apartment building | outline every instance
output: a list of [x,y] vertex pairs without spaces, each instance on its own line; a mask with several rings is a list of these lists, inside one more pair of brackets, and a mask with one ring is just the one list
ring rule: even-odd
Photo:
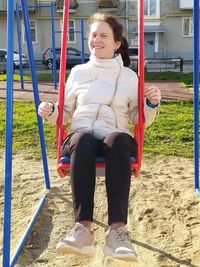
[[[193,0],[144,0],[145,18],[144,22],[145,28],[145,53],[147,58],[168,57],[181,57],[187,60],[192,60],[192,39],[193,35],[192,28],[192,20]],[[80,18],[84,18],[85,46],[87,53],[87,21],[90,15],[96,12],[108,12],[118,17],[121,21],[124,27],[124,32],[129,42],[129,46],[137,46],[138,41],[137,20],[137,0],[70,0],[70,16],[69,27],[71,30],[69,34],[69,46],[81,49],[81,40],[80,29]],[[40,59],[42,54],[47,48],[52,46],[51,16],[50,9],[50,2],[46,0],[27,0],[33,45],[36,58]],[[54,13],[55,37],[56,46],[60,48],[63,10],[63,0],[53,0]],[[0,48],[6,48],[6,24],[7,4],[5,0],[0,0],[0,29],[1,35],[0,44]],[[15,0],[15,23],[16,21],[16,2],[19,6],[20,26],[22,32],[21,37],[23,53],[26,53],[26,43],[24,33],[24,27],[22,14],[20,6],[20,0]],[[17,29],[15,26],[15,50],[18,50],[17,33]]]

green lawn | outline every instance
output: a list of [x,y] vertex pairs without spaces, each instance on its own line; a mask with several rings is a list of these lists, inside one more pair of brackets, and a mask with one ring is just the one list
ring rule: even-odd
[[[169,72],[157,72],[149,73],[151,72],[145,73],[145,80],[171,80],[176,81],[181,83],[186,87],[191,87],[192,85],[192,81],[193,77],[192,73],[173,72],[167,71]],[[53,75],[50,71],[49,73],[38,73],[37,76],[38,81],[53,81]],[[6,79],[6,75],[4,75],[0,74],[0,81],[5,81]],[[16,74],[14,76],[14,80],[18,81],[20,80],[20,76]],[[28,76],[24,76],[24,80],[29,80],[32,79]],[[59,79],[59,75],[57,72],[57,79]],[[67,73],[66,76],[67,78]]]
[[145,73],[145,80],[160,80],[167,81],[165,80],[172,81],[176,81],[181,83],[186,87],[191,87],[193,83],[193,74],[191,73],[173,72],[167,71],[169,72],[159,72],[149,73]]
[[[144,154],[153,155],[171,155],[187,157],[193,157],[193,105],[192,101],[167,101],[162,103],[160,110],[155,122],[146,130],[144,150]],[[13,152],[28,150],[33,157],[38,157],[40,154],[40,150],[37,124],[34,103],[21,101],[14,101],[13,128]],[[45,136],[48,154],[52,157],[56,157],[55,132],[55,127],[45,122],[44,127]],[[4,149],[5,137],[5,101],[0,101],[0,117],[4,119],[0,119],[0,149]]]
[[[191,73],[173,72],[167,71],[169,72],[157,72],[149,73],[151,72],[145,73],[145,80],[165,80],[176,81],[181,83],[186,87],[191,87],[193,82],[193,74]],[[52,73],[48,73],[42,74],[43,73],[39,74],[38,73],[37,77],[39,81],[53,81],[53,77]],[[58,75],[57,78],[59,79]],[[66,76],[67,78],[67,75]]]
[[187,157],[193,157],[193,101],[166,101],[161,105],[159,114],[154,123],[146,130],[144,152],[146,153],[167,155],[171,155]]
[[[6,81],[7,75],[5,74],[0,74],[0,81]],[[16,74],[13,75],[13,80],[16,81],[20,81],[20,75]],[[24,79],[24,81],[30,81],[31,79],[31,77],[30,76],[26,76],[25,74]]]

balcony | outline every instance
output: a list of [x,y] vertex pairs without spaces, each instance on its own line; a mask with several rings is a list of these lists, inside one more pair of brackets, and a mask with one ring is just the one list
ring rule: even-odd
[[101,9],[109,11],[109,10],[112,11],[113,11],[118,8],[119,4],[119,0],[97,0],[96,3],[97,7]]
[[[38,0],[29,0],[28,2],[27,0],[27,5],[32,7],[29,8],[29,11],[35,11],[37,8],[33,6],[38,5]],[[0,0],[0,12],[7,12],[7,1],[5,0]],[[13,1],[15,2],[14,8],[15,10],[16,4],[17,2],[21,7],[21,2],[22,1],[18,0]]]
[[[76,0],[70,0],[70,4],[69,11],[71,13],[76,12],[76,10],[78,6],[78,4]],[[56,0],[55,3],[55,7],[56,5],[57,12],[63,12],[63,8],[64,0]]]

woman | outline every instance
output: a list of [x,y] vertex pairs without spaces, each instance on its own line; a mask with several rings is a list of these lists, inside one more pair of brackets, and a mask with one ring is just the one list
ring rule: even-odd
[[[76,223],[72,230],[57,246],[57,252],[68,253],[94,254],[94,238],[91,229],[91,224],[93,220],[94,196],[96,173],[95,162],[96,156],[104,156],[106,161],[106,173],[105,178],[108,206],[108,221],[109,229],[106,235],[106,243],[103,249],[104,253],[115,258],[125,260],[137,260],[137,255],[130,241],[129,234],[125,226],[127,222],[129,192],[131,179],[130,157],[136,155],[137,145],[129,130],[128,123],[130,119],[136,125],[138,118],[138,79],[136,74],[128,67],[130,63],[128,52],[128,43],[122,34],[122,26],[112,15],[97,13],[90,18],[88,45],[91,53],[90,61],[85,64],[75,66],[71,71],[66,84],[63,119],[65,123],[71,120],[71,132],[62,145],[62,156],[71,154],[71,176],[74,214]],[[161,97],[159,88],[152,86],[145,90],[146,97],[144,108],[145,123],[146,127],[154,121]],[[56,103],[42,102],[38,111],[39,115],[55,124],[58,115],[58,111]]]

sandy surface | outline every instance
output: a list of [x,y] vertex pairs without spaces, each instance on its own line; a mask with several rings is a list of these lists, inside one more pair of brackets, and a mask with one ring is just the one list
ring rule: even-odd
[[[46,266],[50,267],[55,266],[110,267],[130,267],[174,267],[185,266],[196,267],[200,266],[200,198],[193,189],[194,185],[193,161],[189,159],[170,157],[161,157],[150,159],[144,159],[142,172],[139,179],[133,178],[130,194],[129,217],[128,228],[132,234],[132,241],[139,255],[139,263],[126,263],[103,256],[102,250],[107,222],[106,202],[104,182],[104,178],[98,176],[96,191],[95,221],[93,227],[95,238],[96,253],[94,257],[87,257],[71,255],[58,255],[55,250],[56,244],[70,229],[73,224],[73,214],[71,204],[71,194],[69,178],[60,179],[55,171],[56,165],[54,159],[49,159],[49,169],[52,187],[48,195],[47,201],[27,243],[18,260],[16,266],[30,266],[37,267]],[[32,161],[20,154],[13,156],[13,180],[12,223],[12,254],[22,236],[32,215],[45,191],[42,162]],[[1,157],[0,162],[0,218],[2,222],[3,215],[3,195],[4,161]],[[0,224],[0,241],[2,245],[2,223]]]

